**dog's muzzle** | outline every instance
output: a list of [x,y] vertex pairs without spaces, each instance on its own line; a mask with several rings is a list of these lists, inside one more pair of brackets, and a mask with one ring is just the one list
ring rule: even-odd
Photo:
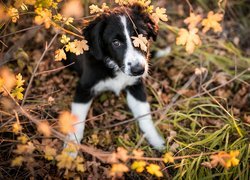
[[138,76],[142,75],[145,71],[145,66],[139,63],[136,63],[138,64],[132,65],[130,67],[130,71],[132,76]]

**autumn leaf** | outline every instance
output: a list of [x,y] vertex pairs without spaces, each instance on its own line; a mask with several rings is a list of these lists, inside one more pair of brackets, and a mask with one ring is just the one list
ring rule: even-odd
[[237,150],[235,151],[230,151],[229,156],[230,154],[230,158],[226,161],[226,166],[224,167],[228,168],[233,166],[237,166],[239,163],[239,159],[235,158],[238,157],[240,152]]
[[29,139],[28,138],[26,135],[21,135],[23,136],[20,136],[17,138],[19,142],[20,140],[22,144],[26,144]]
[[83,54],[84,51],[88,51],[89,50],[89,46],[87,45],[87,41],[86,40],[82,40],[80,41],[76,40],[74,41],[75,45],[75,52],[73,52],[77,55]]
[[23,145],[17,145],[17,149],[14,150],[15,153],[20,154],[32,154],[35,149],[35,148],[32,142],[28,142],[27,144]]
[[117,154],[117,158],[118,158],[123,161],[126,162],[128,159],[128,151],[122,147],[118,147],[117,149],[117,153],[115,154]]
[[104,11],[109,9],[109,8],[106,3],[103,3],[100,9],[97,5],[95,5],[93,4],[89,6],[90,12],[90,14],[100,13],[104,12]]
[[146,52],[147,52],[147,48],[148,42],[147,38],[142,35],[144,34],[139,34],[138,37],[133,36],[131,37],[133,40],[133,45],[136,47],[140,47],[140,49]]
[[16,135],[17,134],[22,130],[22,126],[17,122],[15,122],[12,126],[12,133],[13,131]]
[[168,18],[166,14],[166,9],[165,8],[161,8],[157,7],[155,10],[155,13],[152,14],[152,16],[154,20],[156,23],[156,25],[159,21],[160,20],[165,22],[168,21]]
[[132,154],[136,157],[142,157],[144,153],[142,150],[138,150],[134,149],[132,152]]
[[134,161],[132,165],[131,164],[131,169],[136,170],[136,172],[140,173],[144,171],[146,164],[146,162],[144,161]]
[[11,166],[21,166],[24,160],[24,157],[20,156],[18,156],[14,158],[11,162]]
[[210,11],[207,16],[207,18],[202,20],[202,26],[204,26],[204,28],[202,30],[203,33],[206,33],[208,30],[213,29],[215,33],[216,32],[221,32],[222,30],[222,28],[219,22],[223,19],[223,14],[215,13],[215,15],[213,11]]
[[84,172],[85,170],[84,163],[83,165],[84,159],[81,157],[77,156],[75,160],[74,161],[75,169],[79,172]]
[[19,87],[23,86],[25,81],[25,80],[22,79],[22,75],[19,73],[16,77],[16,86]]
[[49,125],[47,121],[39,123],[37,127],[39,132],[43,134],[45,135],[43,136],[49,137],[51,134],[51,130]]
[[73,24],[74,18],[70,17],[68,18],[63,18],[63,20],[64,20],[66,25],[70,25],[72,22]]
[[59,169],[63,169],[63,168],[67,169],[71,169],[73,161],[73,159],[68,152],[62,151],[61,154],[60,154],[56,156],[56,160],[59,162],[57,162],[57,166]]
[[63,44],[67,44],[70,40],[69,36],[68,38],[65,34],[63,35],[62,36],[60,42]]
[[50,28],[51,24],[52,13],[51,10],[47,9],[44,9],[38,8],[34,11],[37,13],[37,16],[35,16],[34,22],[39,25],[44,24],[46,29]]
[[73,124],[77,121],[75,116],[71,114],[71,113],[67,111],[64,111],[60,114],[59,119],[59,127],[61,131],[62,132],[66,134],[71,133],[69,132],[74,132],[75,130],[73,126]]
[[193,53],[196,47],[197,46],[201,45],[202,42],[201,41],[199,35],[197,35],[198,31],[198,29],[196,28],[189,30],[189,31],[183,28],[181,28],[178,33],[178,36],[176,40],[176,44],[179,45],[185,45],[185,47],[186,51],[190,54]]
[[21,93],[25,90],[24,89],[23,87],[16,87],[16,88],[12,90],[11,94],[13,98],[17,98],[18,100],[22,100],[23,98],[23,93]]
[[189,29],[191,29],[195,28],[197,24],[201,21],[202,18],[201,15],[195,15],[194,13],[190,13],[190,16],[184,20],[185,25],[186,24],[190,24],[188,26]]
[[44,153],[46,154],[44,155],[45,159],[49,160],[53,160],[56,155],[56,149],[53,148],[48,146],[45,146]]
[[10,7],[9,9],[8,7],[8,12],[7,12],[9,17],[11,17],[12,21],[12,22],[16,23],[19,18],[19,14],[17,9],[12,7]]
[[158,165],[154,164],[149,164],[146,168],[148,173],[149,173],[156,176],[157,177],[162,177],[163,175],[161,171],[160,172],[160,167]]
[[5,91],[7,90],[9,93],[13,87],[14,87],[16,83],[16,79],[14,74],[11,72],[9,68],[5,67],[1,67],[0,70],[0,93],[4,92],[3,93],[4,97],[5,96],[9,94]]
[[65,50],[68,51],[69,51],[77,55],[83,54],[84,51],[88,51],[89,50],[89,46],[87,45],[87,41],[85,40],[80,40],[82,41],[76,40],[74,42],[70,42],[65,46]]
[[173,153],[172,152],[168,152],[164,154],[163,161],[166,163],[171,162],[169,163],[174,163]]
[[55,61],[61,61],[62,59],[66,60],[66,58],[67,58],[65,53],[63,49],[59,49],[55,51]]
[[63,6],[62,9],[62,14],[66,17],[70,17],[81,18],[84,14],[84,12],[81,0],[69,0],[71,1],[66,1]]
[[124,172],[128,172],[129,170],[129,169],[126,165],[119,163],[117,164],[113,164],[111,169],[110,172],[111,177],[112,176],[116,176],[121,177],[122,176]]

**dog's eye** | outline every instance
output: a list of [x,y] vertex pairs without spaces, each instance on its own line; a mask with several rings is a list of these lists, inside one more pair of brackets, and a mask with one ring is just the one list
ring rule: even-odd
[[112,45],[116,47],[117,47],[121,46],[121,42],[118,40],[116,39],[112,41]]

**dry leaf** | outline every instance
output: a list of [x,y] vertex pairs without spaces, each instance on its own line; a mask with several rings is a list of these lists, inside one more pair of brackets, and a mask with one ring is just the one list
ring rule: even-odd
[[194,13],[190,13],[190,16],[184,20],[185,25],[186,24],[190,24],[188,26],[189,29],[195,28],[197,24],[201,21],[202,18],[201,15],[195,15]]
[[60,114],[59,119],[59,127],[61,131],[62,132],[66,134],[71,133],[69,132],[74,132],[75,130],[73,126],[74,123],[78,121],[77,120],[76,117],[69,112],[68,111],[64,111]]
[[65,53],[63,49],[59,49],[55,51],[55,61],[61,61],[62,59],[66,60],[66,58],[67,58]]
[[202,44],[200,43],[202,43],[198,34],[196,33],[198,33],[198,29],[196,28],[192,29],[189,31],[185,29],[181,28],[178,33],[178,36],[176,40],[176,44],[179,45],[185,45],[185,47],[186,51],[190,54],[193,53],[197,45],[198,46]]
[[156,176],[157,177],[162,177],[163,175],[161,171],[160,170],[160,166],[159,166],[155,164],[149,164],[146,168],[148,173],[149,173]]
[[161,8],[157,7],[155,10],[155,13],[152,14],[152,16],[154,20],[156,23],[157,25],[159,21],[160,20],[161,20],[165,22],[168,21],[168,18],[166,14],[166,9],[165,8]]
[[223,19],[223,14],[215,13],[215,15],[213,11],[210,11],[207,16],[207,18],[202,20],[202,24],[204,27],[202,31],[204,33],[206,33],[208,30],[213,29],[215,33],[216,32],[221,32],[222,30],[222,28],[219,22]]
[[148,42],[147,38],[142,35],[144,34],[139,34],[138,37],[133,36],[131,37],[133,40],[133,45],[136,47],[140,47],[140,49],[146,52],[147,52],[147,48]]

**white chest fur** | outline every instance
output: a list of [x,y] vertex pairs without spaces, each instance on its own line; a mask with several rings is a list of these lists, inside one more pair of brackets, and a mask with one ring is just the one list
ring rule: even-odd
[[93,88],[93,89],[95,93],[99,93],[104,91],[108,91],[108,90],[112,91],[118,95],[119,95],[120,91],[126,87],[127,86],[133,85],[138,79],[138,77],[129,76],[125,74],[122,72],[118,72],[114,78],[109,78],[105,80],[98,82]]

